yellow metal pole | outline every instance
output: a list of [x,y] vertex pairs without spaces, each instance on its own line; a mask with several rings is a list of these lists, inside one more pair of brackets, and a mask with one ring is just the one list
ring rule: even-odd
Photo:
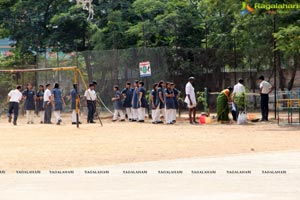
[[79,101],[80,101],[78,93],[78,73],[77,69],[74,69],[74,82],[75,86],[76,98],[75,104],[76,104],[75,108],[76,116],[76,120],[77,128],[79,128]]

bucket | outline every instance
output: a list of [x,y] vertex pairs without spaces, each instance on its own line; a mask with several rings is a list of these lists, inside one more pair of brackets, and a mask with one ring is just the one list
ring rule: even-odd
[[248,114],[248,120],[251,120],[249,121],[256,119],[256,114]]
[[205,124],[206,120],[205,121],[206,117],[205,115],[201,115],[200,118],[199,123],[201,124]]
[[211,124],[212,120],[211,117],[206,117],[205,120],[206,125],[207,124]]

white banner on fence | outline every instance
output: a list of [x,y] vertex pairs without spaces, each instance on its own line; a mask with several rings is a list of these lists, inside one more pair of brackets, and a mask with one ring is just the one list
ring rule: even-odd
[[151,76],[151,69],[150,62],[148,61],[144,62],[140,62],[139,65],[140,77],[147,77]]

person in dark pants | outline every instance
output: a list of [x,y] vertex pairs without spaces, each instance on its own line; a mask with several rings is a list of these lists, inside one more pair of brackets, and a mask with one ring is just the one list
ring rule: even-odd
[[94,116],[96,109],[96,102],[97,98],[96,93],[94,89],[95,87],[94,83],[90,83],[89,85],[89,89],[85,91],[85,92],[84,96],[86,101],[86,105],[88,109],[88,114],[87,123],[95,123],[94,120]]
[[273,89],[272,85],[268,82],[264,80],[264,76],[260,76],[258,79],[258,81],[260,85],[261,104],[261,111],[262,117],[261,121],[268,121],[268,115],[269,109],[268,105],[269,101],[269,95],[273,90]]
[[8,117],[8,121],[11,122],[12,118],[12,113],[14,113],[14,117],[13,124],[16,125],[17,125],[17,121],[19,110],[19,103],[22,99],[22,95],[21,91],[22,87],[20,86],[16,86],[18,87],[14,90],[12,90],[8,93],[8,97],[7,100],[9,103]]
[[52,122],[51,123],[52,111],[52,103],[53,99],[52,101],[51,85],[49,84],[50,83],[46,84],[46,89],[44,93],[44,107],[45,111],[44,122],[46,124],[51,124]]

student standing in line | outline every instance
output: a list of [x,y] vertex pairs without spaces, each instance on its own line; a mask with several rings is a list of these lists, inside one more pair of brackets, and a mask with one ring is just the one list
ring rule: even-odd
[[[80,98],[77,91],[77,84],[73,84],[73,88],[70,93],[71,98],[71,102],[72,116],[72,125],[73,125],[77,124],[76,107],[76,99],[78,95],[79,100]],[[78,118],[80,115],[80,101],[78,101]],[[79,117],[78,120],[79,124],[81,124]]]
[[88,108],[88,112],[87,123],[97,123],[95,122],[94,121],[94,116],[96,109],[97,96],[95,90],[95,85],[94,83],[90,83],[89,85],[89,89],[85,91],[84,98],[85,96],[85,103]]
[[166,124],[173,124],[173,110],[175,109],[174,100],[175,95],[174,94],[173,90],[171,88],[171,83],[167,82],[166,84],[165,93],[165,103],[166,113],[165,111],[166,115],[165,114],[166,118]]
[[132,100],[132,122],[137,121],[138,121],[138,109],[140,105],[139,104],[139,81],[135,80],[134,83],[133,97]]
[[[165,96],[164,92],[165,84],[163,80],[162,79],[159,83],[158,87],[158,91],[159,105],[160,113],[164,118],[166,117],[165,114]],[[163,123],[160,119],[158,122],[159,123]]]
[[273,90],[274,89],[272,85],[268,82],[264,80],[264,76],[260,76],[258,80],[258,81],[260,85],[261,104],[261,111],[262,117],[261,121],[268,121],[269,105],[268,107],[269,101],[269,95]]
[[187,103],[187,107],[189,108],[189,118],[190,124],[197,124],[196,119],[196,107],[197,105],[196,100],[196,96],[193,85],[195,78],[193,77],[189,77],[188,82],[185,87],[185,90],[186,94],[185,103]]
[[52,107],[52,101],[53,101],[52,97],[51,88],[51,84],[47,83],[49,84],[46,84],[46,89],[44,93],[44,107],[45,111],[44,122],[46,124],[51,124],[52,122],[51,123]]
[[43,103],[44,105],[44,87],[43,85],[39,85],[39,91],[37,93],[36,98],[36,102],[38,114],[40,118],[40,123],[43,124],[44,122],[45,113]]
[[22,88],[19,84],[16,89],[12,90],[8,93],[7,102],[9,102],[8,117],[8,122],[11,123],[12,119],[12,113],[14,113],[14,117],[13,124],[16,125],[17,125],[17,121],[19,112],[19,104],[22,99],[22,95],[21,90]]
[[173,83],[171,83],[171,89],[173,90],[174,94],[174,99],[173,97],[174,103],[174,108],[176,109],[173,109],[172,120],[173,123],[176,123],[176,119],[177,113],[176,113],[179,107],[178,97],[180,93],[180,91],[179,90],[175,88],[175,84]]
[[153,86],[153,88],[150,95],[151,102],[150,100],[152,111],[152,123],[154,124],[158,124],[159,120],[160,122],[159,116],[160,118],[160,111],[158,105],[159,105],[158,92],[158,83],[154,83]]
[[66,105],[64,100],[62,96],[62,92],[60,88],[59,87],[59,83],[55,83],[54,88],[52,91],[52,95],[54,100],[53,103],[54,111],[54,115],[56,119],[56,124],[59,125],[60,125],[62,121],[61,116],[61,112],[63,108],[63,104]]
[[140,81],[139,84],[139,89],[138,91],[139,97],[138,96],[139,100],[138,117],[138,122],[144,122],[145,120],[145,109],[147,106],[146,93],[146,89],[144,87],[144,82]]
[[131,87],[131,83],[129,82],[127,82],[125,88],[121,91],[123,92],[121,92],[125,99],[124,98],[123,106],[125,109],[129,121],[132,121],[133,118],[132,113],[131,106],[132,108],[132,101],[134,89],[132,88]]
[[120,116],[120,121],[125,121],[124,112],[123,114],[122,107],[122,95],[120,91],[119,92],[119,88],[116,84],[113,88],[113,89],[115,93],[115,97],[112,98],[112,100],[114,103],[114,113],[112,121],[115,122],[118,118],[119,114]]
[[30,83],[28,83],[26,89],[23,91],[22,96],[23,94],[23,99],[25,99],[25,102],[24,107],[26,112],[27,120],[27,124],[34,124],[34,118],[35,106],[36,96],[34,90],[32,90],[32,84]]

